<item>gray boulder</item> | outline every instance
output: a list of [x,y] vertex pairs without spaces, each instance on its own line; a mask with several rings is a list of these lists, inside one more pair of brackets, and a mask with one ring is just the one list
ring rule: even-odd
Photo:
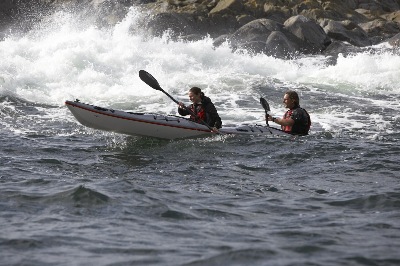
[[192,34],[194,31],[193,26],[194,22],[194,18],[190,14],[180,13],[160,13],[155,15],[147,25],[148,33],[154,36],[161,36],[164,32],[169,30],[173,36],[186,35]]
[[243,1],[241,0],[220,0],[216,6],[209,12],[210,16],[217,15],[215,14],[222,15],[234,15],[242,13],[244,9]]
[[296,54],[297,53],[297,49],[296,45],[289,41],[287,37],[280,31],[272,31],[270,35],[268,36],[265,47],[265,54],[279,58],[289,58]]
[[342,22],[329,20],[324,28],[325,31],[330,38],[342,41],[344,41],[356,46],[362,47],[371,45],[371,41],[369,39],[367,33],[363,29],[353,22],[347,20]]
[[400,47],[400,33],[397,34],[388,40],[388,43],[394,47]]
[[331,41],[320,25],[303,16],[296,16],[286,20],[285,25],[269,19],[258,19],[250,22],[240,28],[230,36],[231,45],[235,49],[245,49],[255,53],[263,53],[283,58],[293,56],[298,51],[305,53],[319,53],[328,47]]
[[371,0],[358,0],[358,8],[369,9],[367,10],[372,10],[375,12],[392,12],[396,11],[400,9],[400,4],[398,0],[385,0],[381,1]]
[[287,19],[291,17],[291,13],[290,10],[284,7],[280,7],[273,5],[269,3],[266,3],[264,6],[264,17],[278,22],[283,24]]
[[329,47],[322,53],[325,55],[337,56],[339,54],[343,54],[341,55],[348,56],[346,55],[357,53],[362,51],[362,48],[360,47],[355,46],[348,43],[346,43],[339,41],[334,40]]
[[400,24],[396,22],[392,21],[387,21],[383,19],[376,19],[374,20],[366,23],[362,23],[358,25],[368,34],[369,39],[372,40],[372,43],[378,43],[383,40],[391,37],[395,35],[399,32],[400,32]]
[[334,40],[332,42],[322,54],[326,56],[327,60],[328,59],[326,63],[330,65],[335,65],[339,56],[340,55],[347,56],[353,54],[361,53],[363,48],[359,47],[357,47],[348,43]]
[[252,21],[241,27],[235,32],[231,35],[230,40],[231,45],[233,49],[245,49],[251,52],[256,53],[268,53],[270,47],[267,46],[267,40],[269,36],[272,32],[280,31],[284,30],[283,25],[275,21],[267,19],[258,19]]
[[331,40],[320,25],[317,24],[313,21],[301,15],[300,15],[289,18],[284,24],[285,28],[300,40],[301,40],[301,47],[303,47],[303,52],[310,53],[318,53],[326,49],[326,48],[331,42]]

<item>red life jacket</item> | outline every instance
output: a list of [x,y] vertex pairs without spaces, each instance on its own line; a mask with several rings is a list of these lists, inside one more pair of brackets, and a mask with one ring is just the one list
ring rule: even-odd
[[191,110],[196,116],[191,115],[190,118],[192,120],[198,123],[201,123],[201,120],[206,121],[206,113],[204,108],[202,104],[192,104],[190,108]]
[[[289,110],[284,114],[283,119],[287,119],[290,118],[293,112],[292,108],[291,110]],[[286,132],[289,132],[289,134],[292,130],[292,126],[281,126],[281,129]]]

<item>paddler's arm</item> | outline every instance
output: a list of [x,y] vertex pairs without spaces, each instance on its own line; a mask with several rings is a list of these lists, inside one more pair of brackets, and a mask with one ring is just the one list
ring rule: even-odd
[[181,102],[179,102],[178,113],[183,116],[189,115],[191,113],[187,110],[188,108]]
[[295,122],[292,118],[285,118],[287,119],[281,118],[277,118],[270,116],[267,117],[268,121],[271,121],[278,124],[282,126],[293,126]]

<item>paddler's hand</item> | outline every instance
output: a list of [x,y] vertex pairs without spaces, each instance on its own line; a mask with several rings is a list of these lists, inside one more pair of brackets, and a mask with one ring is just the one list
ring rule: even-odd
[[214,127],[212,127],[211,132],[215,133],[219,133],[219,132],[218,128]]
[[275,123],[280,124],[276,121],[278,121],[278,119],[273,117],[274,116],[268,115],[268,121],[271,121]]
[[265,117],[266,121],[272,121],[273,117],[270,115],[268,114],[267,113]]
[[179,104],[179,108],[184,109],[186,109],[185,105],[181,102],[177,103]]
[[277,123],[275,122],[276,118],[275,119],[272,115],[268,115],[268,117],[266,117],[267,121],[271,121]]

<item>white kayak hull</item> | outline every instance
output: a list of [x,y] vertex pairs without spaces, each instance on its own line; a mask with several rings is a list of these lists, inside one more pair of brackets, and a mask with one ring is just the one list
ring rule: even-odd
[[[145,136],[166,139],[190,138],[215,135],[217,133],[212,133],[207,126],[197,123],[185,118],[176,116],[168,115],[137,113],[127,112],[94,106],[76,101],[65,101],[66,105],[77,120],[83,125],[95,129],[115,132],[123,134],[141,136]],[[280,130],[275,128],[258,125],[252,126],[245,125],[234,127],[224,127],[220,129],[220,134],[260,135],[290,135]]]

